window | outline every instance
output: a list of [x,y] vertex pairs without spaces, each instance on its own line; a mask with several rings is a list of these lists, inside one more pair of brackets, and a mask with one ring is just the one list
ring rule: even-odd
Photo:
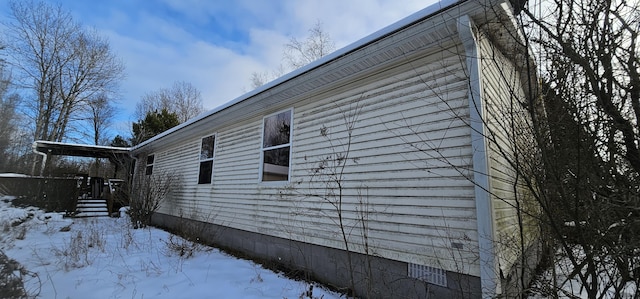
[[148,175],[152,175],[153,172],[154,156],[153,154],[147,156],[147,160],[145,174]]
[[137,159],[133,159],[130,165],[130,175],[132,178],[135,173],[135,170]]
[[198,184],[210,184],[212,180],[213,162],[214,158],[215,140],[215,135],[202,138],[201,146],[200,159],[199,173],[198,180]]
[[262,171],[261,175],[262,181],[288,181],[289,177],[289,166],[291,143],[291,127],[292,111],[289,110],[270,116],[264,118],[263,129],[262,156]]

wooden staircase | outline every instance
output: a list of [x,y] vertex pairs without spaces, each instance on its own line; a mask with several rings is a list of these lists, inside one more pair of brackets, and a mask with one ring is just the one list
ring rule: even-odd
[[82,199],[78,199],[76,207],[76,213],[75,217],[108,217],[109,215],[108,210],[107,203],[106,199],[84,199],[80,198]]

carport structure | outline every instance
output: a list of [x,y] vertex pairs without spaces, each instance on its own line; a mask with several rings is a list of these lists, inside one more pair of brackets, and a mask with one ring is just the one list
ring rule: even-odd
[[[75,176],[74,179],[78,180],[78,198],[73,200],[76,201],[75,215],[78,217],[101,216],[111,215],[117,208],[115,204],[123,204],[126,198],[120,193],[116,194],[115,184],[119,186],[124,182],[128,181],[128,177],[116,180],[99,177],[90,177],[86,175]],[[124,167],[128,167],[132,160],[130,154],[130,148],[105,146],[76,144],[46,141],[35,141],[32,146],[33,152],[42,156],[42,162],[39,174],[41,178],[45,168],[51,156],[55,155],[60,156],[69,156],[95,158],[107,158],[115,167],[113,178],[117,176],[118,171]]]
[[33,152],[42,156],[41,168],[39,174],[42,175],[47,161],[51,155],[70,156],[83,157],[102,158],[106,158],[116,166],[116,173],[120,165],[126,165],[130,159],[130,148],[126,147],[117,147],[93,145],[76,144],[38,140],[34,142],[32,146]]

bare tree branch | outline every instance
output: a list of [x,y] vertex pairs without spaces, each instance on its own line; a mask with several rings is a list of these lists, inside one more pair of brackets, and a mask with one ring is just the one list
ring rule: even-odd
[[162,88],[156,91],[150,92],[146,94],[142,97],[141,101],[137,103],[136,108],[135,115],[137,119],[144,119],[149,112],[160,111],[164,109],[171,113],[175,113],[178,117],[179,122],[182,123],[200,114],[204,111],[201,94],[199,90],[190,83],[182,81],[177,81],[169,88]]

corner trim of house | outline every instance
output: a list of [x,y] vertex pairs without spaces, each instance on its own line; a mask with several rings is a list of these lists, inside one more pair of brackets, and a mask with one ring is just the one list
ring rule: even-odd
[[487,149],[485,139],[485,127],[483,119],[483,104],[481,84],[480,65],[481,61],[474,29],[474,24],[468,15],[458,17],[458,33],[465,49],[467,67],[469,79],[469,101],[470,115],[469,124],[471,128],[471,139],[473,155],[473,178],[475,185],[475,200],[477,217],[477,225],[479,249],[480,275],[483,298],[493,298],[496,293],[496,281],[495,254],[493,244],[493,217],[489,191],[489,172],[487,158]]

